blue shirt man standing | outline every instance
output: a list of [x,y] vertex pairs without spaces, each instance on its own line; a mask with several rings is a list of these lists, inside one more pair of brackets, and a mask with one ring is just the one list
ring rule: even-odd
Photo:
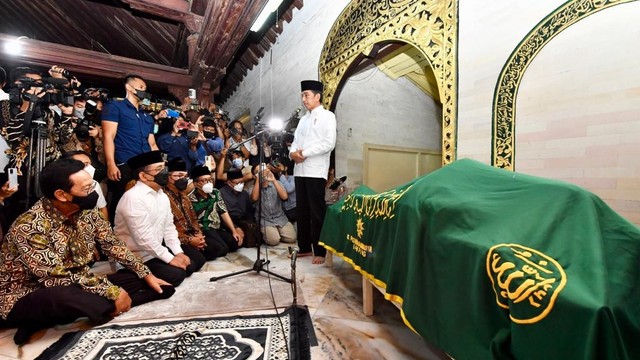
[[[146,91],[147,86],[143,78],[137,75],[127,75],[124,79],[126,94],[125,100],[108,102],[102,110],[102,125],[104,140],[105,159],[107,164],[108,186],[108,194],[107,199],[110,219],[114,219],[116,206],[125,190],[127,182],[131,179],[131,172],[126,163],[131,157],[153,150],[158,150],[153,132],[155,119],[140,109],[140,102],[149,96]],[[166,117],[166,114],[161,113],[159,117]]]

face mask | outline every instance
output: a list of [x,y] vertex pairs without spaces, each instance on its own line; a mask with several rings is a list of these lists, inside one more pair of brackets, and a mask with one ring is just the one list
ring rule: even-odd
[[188,180],[190,179],[186,178],[182,178],[180,179],[175,181],[174,184],[177,189],[181,191],[186,189],[188,185],[189,181]]
[[164,186],[168,184],[169,175],[167,167],[160,172],[154,176],[154,180],[153,181],[157,184],[161,186]]
[[148,99],[150,98],[150,94],[145,91],[140,90],[136,89],[135,88],[135,93],[134,93],[136,97],[141,100]]
[[210,131],[203,131],[203,134],[205,138],[210,139],[214,138],[215,137],[215,133]]
[[[62,116],[62,110],[56,105],[52,105],[48,108],[53,111],[57,113],[59,115],[57,116]],[[33,118],[36,118],[35,114],[35,110],[34,109],[34,114]]]
[[213,183],[207,183],[202,186],[202,191],[208,194],[212,193],[214,188]]
[[232,164],[235,169],[239,169],[242,168],[243,161],[242,158],[237,158],[232,160]]
[[94,177],[96,169],[90,164],[83,169],[90,174],[92,178]]
[[76,196],[74,195],[72,200],[71,202],[79,206],[81,210],[87,210],[95,208],[99,197],[97,192],[96,191],[92,191],[89,195],[81,197],[80,196]]
[[290,153],[291,146],[288,146],[287,149]]
[[244,187],[244,183],[240,183],[236,185],[232,188],[237,192],[241,192],[242,191]]
[[73,116],[77,118],[84,118],[84,108],[74,108],[73,112]]

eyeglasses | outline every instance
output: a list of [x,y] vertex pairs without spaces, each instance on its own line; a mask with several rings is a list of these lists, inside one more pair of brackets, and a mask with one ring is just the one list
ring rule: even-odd
[[213,179],[211,178],[203,178],[196,181],[199,183],[212,183],[213,181]]
[[184,178],[188,178],[188,177],[186,173],[179,174],[181,173],[172,173],[170,176],[172,179],[177,180]]
[[81,191],[85,193],[85,195],[88,195],[93,192],[97,184],[97,182],[93,181],[91,185],[86,186],[81,189]]
[[156,175],[161,172],[166,168],[164,165],[160,165],[160,166],[156,168],[149,171],[145,171],[145,173],[146,173],[153,176]]

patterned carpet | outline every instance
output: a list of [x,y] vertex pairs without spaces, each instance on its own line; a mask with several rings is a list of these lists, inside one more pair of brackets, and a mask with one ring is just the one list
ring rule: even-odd
[[65,334],[62,338],[42,353],[37,359],[107,359],[111,360],[146,359],[257,359],[271,360],[288,359],[310,359],[309,343],[316,343],[313,327],[306,307],[289,308],[278,315],[267,315],[199,318],[129,325],[113,325]]

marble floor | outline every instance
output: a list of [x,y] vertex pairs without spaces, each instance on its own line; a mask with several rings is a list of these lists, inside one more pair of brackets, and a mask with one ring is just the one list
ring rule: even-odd
[[[313,265],[310,257],[297,259],[296,276],[298,283],[298,303],[308,306],[319,345],[311,348],[312,359],[449,359],[446,355],[426,342],[403,324],[399,310],[378,292],[374,292],[374,316],[365,316],[362,312],[362,282],[360,274],[340,258],[334,257],[333,266]],[[249,298],[265,298],[273,293],[274,300],[268,299],[267,307],[274,302],[279,309],[289,306],[293,298],[290,285],[279,280],[275,277],[268,278],[265,272],[258,274],[254,271],[214,282],[207,282],[210,274],[217,276],[252,267],[257,255],[257,250],[244,248],[221,259],[209,262],[197,273],[183,283],[171,299],[139,306],[108,324],[141,321],[152,321],[166,318],[168,313],[175,317],[179,316],[246,314],[254,313],[265,303],[237,302],[238,297]],[[30,342],[20,347],[13,343],[14,329],[0,331],[0,359],[33,359],[66,332],[87,328],[81,320],[75,323],[41,331],[33,336]],[[200,314],[190,313],[180,306],[180,295],[192,301],[201,301],[193,298],[210,296],[213,291],[228,293],[230,306],[225,308],[200,308]],[[269,259],[268,271],[291,278],[291,260],[287,258],[287,245],[279,245],[262,250],[261,257]],[[233,288],[233,281],[256,281],[250,294],[236,294],[226,290]],[[96,266],[96,272],[109,271],[108,263]],[[174,309],[166,307],[177,304]]]

